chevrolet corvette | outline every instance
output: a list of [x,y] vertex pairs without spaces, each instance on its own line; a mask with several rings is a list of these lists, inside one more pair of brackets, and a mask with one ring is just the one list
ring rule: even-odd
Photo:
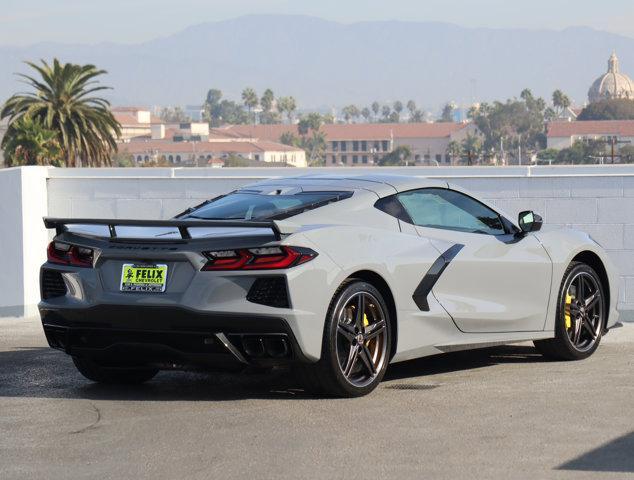
[[71,355],[77,370],[91,381],[110,383],[142,383],[165,369],[232,369],[291,367],[310,391],[345,397],[366,395],[378,386],[390,363],[453,351],[529,341],[547,358],[579,361],[594,354],[604,334],[617,322],[618,276],[604,250],[586,233],[565,229],[541,230],[542,219],[536,212],[524,211],[515,220],[494,206],[443,180],[387,175],[342,176],[312,175],[262,181],[204,202],[169,220],[75,219],[44,218],[45,226],[56,231],[41,272],[41,318],[48,344]]

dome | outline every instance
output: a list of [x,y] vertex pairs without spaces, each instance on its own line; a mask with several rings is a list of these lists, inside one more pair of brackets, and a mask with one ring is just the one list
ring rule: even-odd
[[591,87],[588,93],[588,98],[591,103],[606,99],[623,98],[634,99],[634,82],[626,75],[619,72],[619,60],[614,52],[608,60],[608,69],[607,73],[598,78]]

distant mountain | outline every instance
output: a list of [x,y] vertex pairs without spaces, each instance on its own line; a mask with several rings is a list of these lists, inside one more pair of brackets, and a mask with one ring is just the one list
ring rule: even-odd
[[414,99],[422,106],[435,109],[449,99],[468,104],[473,97],[479,100],[504,99],[518,94],[526,86],[538,95],[549,96],[554,89],[561,88],[581,104],[593,80],[606,70],[606,61],[613,50],[619,55],[623,72],[634,74],[634,39],[583,27],[569,28],[561,31],[541,30],[466,28],[444,23],[391,21],[342,24],[304,16],[278,16],[258,15],[193,26],[173,35],[134,45],[106,43],[89,46],[41,43],[26,47],[0,47],[0,100],[5,98],[21,87],[11,72],[26,71],[21,60],[58,57],[65,61],[93,63],[110,71],[106,82],[114,88],[110,98],[117,104],[193,104],[201,102],[209,88],[220,88],[227,96],[238,100],[242,87],[251,86],[261,92],[269,86],[278,94],[294,95],[303,107],[341,106],[348,103],[367,104],[374,100],[385,101]]

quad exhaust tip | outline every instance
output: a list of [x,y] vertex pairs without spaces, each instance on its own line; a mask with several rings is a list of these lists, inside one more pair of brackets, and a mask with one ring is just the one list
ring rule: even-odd
[[284,358],[289,356],[290,352],[288,341],[286,337],[277,335],[279,336],[246,336],[242,337],[242,347],[247,356],[255,358]]

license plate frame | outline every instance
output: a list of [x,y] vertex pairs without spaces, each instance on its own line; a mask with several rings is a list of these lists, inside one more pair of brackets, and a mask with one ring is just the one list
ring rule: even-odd
[[120,287],[120,291],[124,293],[165,293],[167,282],[168,268],[168,264],[142,264],[126,263],[122,265]]

